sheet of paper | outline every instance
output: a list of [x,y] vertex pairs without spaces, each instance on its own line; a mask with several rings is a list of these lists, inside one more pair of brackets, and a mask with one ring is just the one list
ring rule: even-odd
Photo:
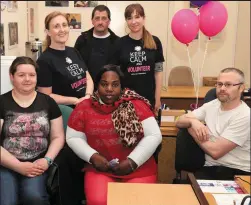
[[[249,194],[212,194],[216,201],[217,205],[234,205],[234,201],[235,201],[235,205],[241,205],[242,199]],[[249,205],[250,201],[250,199],[247,199],[244,204],[245,205]]]
[[162,116],[161,119],[161,121],[166,122],[174,122],[175,120],[175,116]]
[[224,193],[239,194],[243,194],[243,192],[241,188],[235,181],[213,180],[197,180],[198,183],[202,191],[202,192],[217,193]]

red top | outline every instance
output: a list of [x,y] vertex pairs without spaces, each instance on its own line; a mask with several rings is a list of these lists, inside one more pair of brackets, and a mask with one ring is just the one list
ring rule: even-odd
[[[92,99],[88,99],[81,102],[73,111],[70,117],[68,122],[68,126],[77,131],[85,133],[89,145],[103,156],[109,161],[115,158],[117,158],[121,161],[125,160],[130,153],[132,152],[136,145],[130,148],[123,146],[120,140],[118,135],[115,130],[113,123],[111,119],[111,113],[102,113],[94,108],[91,103],[92,103]],[[103,175],[112,176],[118,178],[128,178],[143,177],[153,175],[157,173],[157,165],[152,155],[141,167],[140,165],[135,171],[128,175],[120,176],[115,175],[111,173],[102,172]],[[148,108],[146,104],[140,100],[132,100],[135,110],[140,122],[150,117],[154,116],[152,111]],[[93,171],[98,172],[91,164],[86,164],[85,170],[89,170]],[[110,105],[103,105],[103,109],[109,109]]]

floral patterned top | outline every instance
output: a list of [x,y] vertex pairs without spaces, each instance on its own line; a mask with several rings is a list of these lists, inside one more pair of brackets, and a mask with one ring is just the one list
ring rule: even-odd
[[50,121],[61,116],[61,112],[58,106],[54,100],[47,95],[37,92],[37,96],[33,102],[29,107],[25,108],[19,106],[14,100],[12,96],[12,91],[10,91],[0,96],[0,119],[3,119],[4,121],[2,128],[1,136],[0,141],[2,147],[3,147],[13,155],[21,161],[33,161],[44,156],[47,150],[49,145],[50,125]]

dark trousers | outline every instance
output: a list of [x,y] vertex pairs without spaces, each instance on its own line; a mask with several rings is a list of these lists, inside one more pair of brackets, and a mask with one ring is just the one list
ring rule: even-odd
[[56,205],[77,205],[81,204],[81,200],[85,199],[84,192],[84,173],[80,171],[82,170],[84,166],[85,162],[81,159],[69,148],[67,144],[65,146],[60,152],[56,158],[55,161],[59,168],[59,194],[55,197],[54,198],[54,202],[56,199]]
[[203,167],[194,173],[196,179],[216,180],[234,180],[234,176],[237,175],[249,175],[250,177],[251,173],[250,172],[246,172],[241,170],[222,166],[205,166]]

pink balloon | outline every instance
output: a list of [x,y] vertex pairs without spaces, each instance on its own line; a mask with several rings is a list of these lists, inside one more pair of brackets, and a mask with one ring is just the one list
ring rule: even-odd
[[221,3],[217,1],[211,1],[201,7],[199,11],[200,12],[199,17],[199,26],[202,33],[207,36],[210,37],[217,35],[218,33],[222,31],[226,24],[228,19],[228,14],[226,9],[224,5]]
[[172,32],[176,39],[182,43],[187,44],[194,40],[198,33],[199,29],[199,22],[198,17],[192,10],[188,9],[182,9],[175,13],[175,14],[172,19],[171,26]]

